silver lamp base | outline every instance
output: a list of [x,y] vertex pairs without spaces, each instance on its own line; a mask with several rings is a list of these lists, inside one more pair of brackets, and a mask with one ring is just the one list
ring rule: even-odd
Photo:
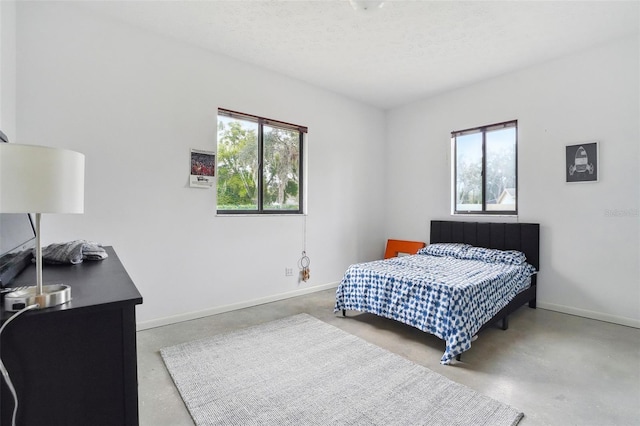
[[38,309],[42,309],[59,305],[69,302],[71,299],[71,290],[70,286],[62,284],[56,284],[52,285],[46,285],[42,286],[43,290],[41,295],[37,295],[36,286],[32,286],[17,290],[6,295],[4,299],[4,309],[9,312],[13,312],[21,310],[28,306],[35,304],[39,305]]

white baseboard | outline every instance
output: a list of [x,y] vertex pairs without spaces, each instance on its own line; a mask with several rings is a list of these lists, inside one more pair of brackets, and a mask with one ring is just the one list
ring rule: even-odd
[[550,303],[542,302],[538,298],[537,307],[544,309],[578,316],[622,325],[636,328],[640,328],[640,320],[612,315],[599,312],[591,311],[567,306]]
[[[274,295],[270,296],[212,308],[199,311],[186,313],[137,323],[137,329],[138,331],[172,324],[236,310],[268,303],[317,292],[337,287],[340,282],[334,282],[326,284]],[[543,302],[537,300],[537,307],[553,311],[617,324],[636,328],[640,328],[640,320],[623,317],[556,304]]]
[[137,331],[158,327],[191,320],[213,315],[250,307],[272,302],[317,292],[337,287],[339,282],[325,284],[274,295],[257,299],[250,300],[228,305],[221,306],[194,312],[190,312],[173,316],[139,322],[136,325]]

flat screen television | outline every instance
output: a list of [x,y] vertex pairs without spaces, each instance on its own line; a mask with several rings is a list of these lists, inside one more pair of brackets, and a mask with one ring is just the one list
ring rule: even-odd
[[33,249],[35,246],[35,230],[30,214],[24,214],[2,213],[0,216],[0,287],[4,287],[8,285],[15,276],[19,274],[24,268],[30,264],[33,257]]

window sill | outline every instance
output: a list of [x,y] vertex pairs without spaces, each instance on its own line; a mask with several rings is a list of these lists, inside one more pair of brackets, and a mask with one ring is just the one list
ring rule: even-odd
[[457,213],[450,213],[450,216],[459,218],[466,217],[481,217],[485,218],[500,217],[512,218],[516,219],[518,218],[518,214],[493,214],[471,213],[466,214],[468,213],[463,214]]
[[255,214],[243,213],[233,214],[235,213],[216,213],[215,216],[218,217],[296,217],[307,216],[307,213],[290,213],[286,214],[282,213]]

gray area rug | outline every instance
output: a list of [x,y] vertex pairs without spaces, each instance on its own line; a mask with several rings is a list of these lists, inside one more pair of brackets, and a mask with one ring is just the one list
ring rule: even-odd
[[238,331],[162,349],[161,355],[196,425],[457,425],[517,425],[523,413],[399,356],[305,314],[301,314]]

